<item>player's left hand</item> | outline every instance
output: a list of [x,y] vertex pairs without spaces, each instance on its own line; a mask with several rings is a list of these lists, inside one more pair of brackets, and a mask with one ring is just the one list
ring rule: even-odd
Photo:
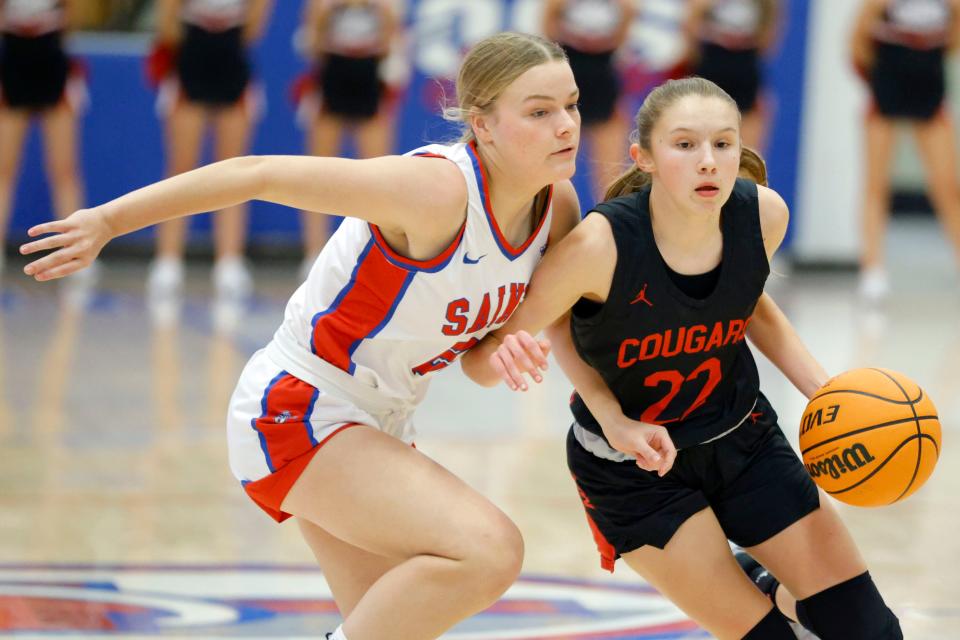
[[490,355],[489,363],[511,390],[527,391],[528,387],[525,376],[529,375],[537,384],[543,380],[541,372],[548,368],[547,359],[551,346],[550,341],[546,339],[536,340],[528,332],[520,330],[515,334],[509,334],[504,337],[494,353]]
[[37,225],[29,229],[27,233],[31,237],[37,237],[46,234],[52,234],[21,246],[20,251],[24,256],[43,251],[52,251],[45,256],[29,263],[24,268],[24,273],[40,281],[44,281],[64,277],[90,265],[113,235],[100,209],[86,209],[77,211],[66,218]]

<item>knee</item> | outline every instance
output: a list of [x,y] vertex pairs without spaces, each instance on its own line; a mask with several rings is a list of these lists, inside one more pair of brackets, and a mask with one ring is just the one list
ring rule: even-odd
[[898,619],[885,603],[869,573],[866,572],[797,602],[797,616],[800,623],[823,640],[902,640],[903,636]]
[[517,579],[521,571],[524,552],[523,540],[519,530],[505,515],[500,515],[494,522],[488,522],[471,536],[464,566],[468,568],[472,587],[482,591],[492,602],[501,596]]

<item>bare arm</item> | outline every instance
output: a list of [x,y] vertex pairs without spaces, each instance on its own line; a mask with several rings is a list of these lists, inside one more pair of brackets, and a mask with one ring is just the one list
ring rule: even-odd
[[709,9],[708,0],[690,0],[688,4],[688,9],[681,26],[681,31],[684,41],[684,52],[681,59],[692,65],[698,61],[699,53],[699,49],[698,44],[704,17]]
[[398,238],[408,244],[410,252],[428,254],[448,243],[464,220],[467,198],[466,185],[459,168],[445,159],[390,156],[365,160],[351,160],[329,157],[291,156],[250,156],[229,159],[178,175],[130,193],[98,207],[77,212],[66,219],[34,226],[28,233],[32,238],[47,233],[55,234],[30,243],[20,249],[26,254],[53,249],[58,250],[28,265],[25,272],[41,279],[64,276],[90,263],[105,243],[116,236],[171,219],[206,211],[217,211],[248,200],[265,200],[303,210],[357,217],[380,226],[388,240]]
[[952,21],[950,27],[947,45],[948,50],[952,52],[955,51],[960,44],[960,0],[953,0],[950,2],[951,10],[951,17]]
[[[616,260],[616,250],[609,224],[599,213],[590,215],[553,248],[548,251],[544,259],[534,272],[524,301],[506,324],[491,334],[464,356],[463,369],[471,379],[484,386],[493,386],[502,380],[507,372],[491,363],[492,357],[503,343],[520,359],[519,364],[537,380],[536,367],[545,363],[532,363],[526,353],[531,338],[568,311],[581,296],[603,302],[608,293]],[[512,388],[526,388],[522,371],[511,371],[509,376],[513,383]],[[524,344],[517,344],[517,335],[523,336]],[[513,362],[506,362],[501,366],[512,366]]]
[[607,440],[614,449],[635,457],[639,466],[649,471],[657,471],[661,477],[672,467],[677,451],[664,427],[631,420],[624,415],[620,403],[598,372],[581,359],[575,348],[572,338],[569,312],[546,329],[547,335],[553,344],[555,357],[563,371],[600,425]]
[[855,20],[850,43],[852,60],[859,71],[864,73],[873,66],[875,47],[873,40],[873,27],[881,17],[885,6],[884,0],[864,0],[860,10]]
[[544,35],[549,39],[553,41],[559,41],[563,35],[561,32],[561,20],[563,9],[563,0],[546,0],[543,12],[543,27]]
[[173,46],[179,42],[181,35],[180,19],[181,5],[181,0],[159,0],[157,4],[156,20],[157,34],[157,39],[162,43]]
[[620,48],[625,42],[634,18],[636,14],[636,8],[632,0],[621,0],[620,4],[621,10],[621,20],[617,30],[611,38],[614,50]]
[[244,42],[248,44],[254,44],[260,39],[266,27],[273,4],[273,0],[251,0],[248,9],[247,19],[244,26]]
[[[747,330],[750,341],[808,398],[828,380],[828,375],[820,363],[812,356],[787,318],[768,294],[764,293],[758,301]],[[770,189],[759,186],[761,221],[767,254],[771,258],[779,247],[785,234],[789,215],[786,205],[780,196]]]

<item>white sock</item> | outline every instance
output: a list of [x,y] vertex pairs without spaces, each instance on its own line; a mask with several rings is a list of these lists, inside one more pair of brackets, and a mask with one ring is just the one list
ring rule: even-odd
[[329,640],[348,640],[344,633],[341,625],[337,627],[337,628],[333,633],[328,636]]

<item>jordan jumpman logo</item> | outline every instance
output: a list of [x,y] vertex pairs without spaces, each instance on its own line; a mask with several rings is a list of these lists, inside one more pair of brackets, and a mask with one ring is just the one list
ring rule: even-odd
[[644,284],[640,291],[635,298],[630,304],[635,304],[641,301],[651,307],[655,306],[646,298],[646,291],[648,284],[644,282]]

